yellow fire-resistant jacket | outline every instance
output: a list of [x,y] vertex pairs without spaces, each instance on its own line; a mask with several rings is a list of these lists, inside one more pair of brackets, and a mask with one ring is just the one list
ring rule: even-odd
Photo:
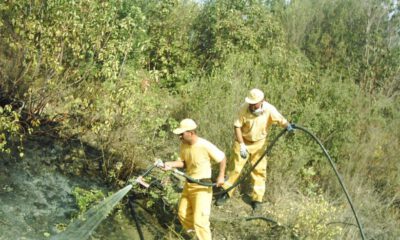
[[191,177],[197,179],[211,178],[211,160],[214,160],[216,162],[221,162],[225,158],[225,154],[220,150],[213,144],[205,139],[198,137],[196,143],[192,145],[184,143],[181,143],[180,148],[180,160],[185,162],[186,170],[186,174]]
[[261,140],[267,137],[269,127],[273,124],[278,124],[282,126],[286,125],[288,121],[282,116],[274,106],[264,101],[262,104],[263,114],[256,116],[250,112],[248,103],[243,103],[239,109],[237,117],[234,123],[235,127],[241,128],[242,134],[245,141],[253,142]]

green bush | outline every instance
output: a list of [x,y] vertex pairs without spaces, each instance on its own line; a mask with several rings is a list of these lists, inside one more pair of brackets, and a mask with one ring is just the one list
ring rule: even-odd
[[73,191],[72,193],[74,196],[79,209],[79,212],[82,213],[86,212],[86,211],[91,204],[100,202],[100,201],[104,199],[105,197],[102,191],[93,189],[89,190],[84,189],[79,187],[76,187]]
[[24,155],[22,151],[23,147],[22,142],[23,138],[23,134],[21,134],[22,130],[20,123],[20,114],[16,111],[13,110],[11,105],[6,105],[3,107],[0,106],[0,153],[4,153],[11,154],[12,145],[17,144],[19,151],[19,156],[22,157]]

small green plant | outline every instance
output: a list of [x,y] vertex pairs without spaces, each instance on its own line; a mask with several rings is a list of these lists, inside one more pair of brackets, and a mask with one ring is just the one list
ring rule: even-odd
[[[6,105],[3,107],[0,106],[0,153],[5,153],[10,154],[11,150],[10,146],[11,142],[10,139],[17,139],[22,142],[23,134],[20,134],[21,127],[19,123],[20,119],[20,114],[12,109],[12,105]],[[22,145],[21,143],[18,147],[20,157],[23,157],[24,155],[22,151]]]
[[62,232],[66,230],[67,226],[66,224],[62,223],[58,223],[57,222],[56,227],[57,232]]
[[73,194],[76,200],[76,202],[79,208],[79,212],[81,213],[85,212],[90,204],[99,202],[104,199],[105,196],[101,190],[94,190],[96,189],[86,190],[80,187],[76,187],[73,191],[72,195]]
[[295,202],[291,201],[284,203],[283,208],[275,211],[276,210],[270,211],[278,221],[279,225],[286,226],[293,236],[302,239],[336,239],[342,235],[343,231],[342,227],[335,224],[332,224],[338,222],[335,218],[338,216],[338,209],[326,200],[322,194],[314,197],[303,197],[298,201]]
[[[172,182],[171,179],[170,173],[166,172],[159,173],[153,174],[156,176],[150,176],[145,178],[145,182],[149,182],[153,181],[149,188],[143,188],[138,184],[134,186],[134,192],[142,194],[146,196],[146,207],[150,208],[154,206],[156,203],[161,201],[170,206],[175,206],[178,202],[179,198],[179,194],[175,188],[176,183]],[[156,185],[155,182],[159,182]]]
[[305,182],[305,186],[303,187],[305,192],[308,196],[316,196],[317,193],[320,187],[317,181],[314,180],[316,173],[315,169],[311,166],[312,167],[305,167],[301,169],[301,174],[302,178]]

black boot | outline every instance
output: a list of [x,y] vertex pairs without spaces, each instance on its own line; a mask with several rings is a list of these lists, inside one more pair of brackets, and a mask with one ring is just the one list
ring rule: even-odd
[[253,211],[257,211],[261,209],[261,202],[256,201],[252,201],[251,204],[251,205],[253,209]]
[[226,203],[229,198],[229,195],[227,193],[223,193],[225,194],[220,195],[217,199],[215,203],[217,206],[221,206]]

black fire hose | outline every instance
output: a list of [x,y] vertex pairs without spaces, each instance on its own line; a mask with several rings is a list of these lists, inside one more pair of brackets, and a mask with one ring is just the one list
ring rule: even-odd
[[134,203],[134,198],[135,197],[131,196],[129,198],[129,205],[131,212],[132,215],[134,219],[135,223],[140,239],[140,240],[144,240],[144,236],[140,225],[138,217],[135,210]]
[[[129,198],[129,201],[128,201],[131,212],[131,214],[135,222],[136,227],[140,238],[140,240],[144,240],[144,237],[142,229],[137,215],[135,209],[134,202],[135,200],[133,195],[132,194]],[[157,165],[152,165],[140,176],[134,180],[133,179],[132,184],[139,183],[141,183],[143,178],[149,174],[156,166]]]
[[249,169],[247,173],[242,175],[233,185],[228,188],[218,192],[214,193],[214,195],[220,195],[228,192],[236,187],[240,184],[250,176],[250,174],[265,156],[270,154],[272,148],[278,140],[278,139],[288,130],[284,129],[275,137],[264,152],[254,165]]
[[[310,136],[316,141],[323,151],[324,154],[327,158],[341,186],[343,191],[345,194],[353,213],[357,223],[360,233],[362,239],[364,240],[365,238],[364,232],[360,222],[354,206],[346,188],[340,175],[338,172],[336,167],[327,151],[320,141],[316,136],[306,129],[300,126],[292,124],[292,128],[300,130],[306,133]],[[280,137],[284,135],[287,131],[287,129],[284,129],[275,137],[261,156],[253,166],[249,169],[247,173],[241,176],[233,185],[228,188],[223,190],[213,194],[215,195],[220,195],[228,192],[237,186],[245,180],[265,156],[270,154],[273,147]],[[215,186],[215,183],[205,183],[195,179],[191,178],[183,173],[179,173],[190,181],[204,186]]]
[[[247,173],[242,175],[233,185],[228,188],[218,192],[212,194],[215,196],[223,194],[228,192],[243,182],[246,178],[250,176],[251,170],[252,172],[255,168],[263,158],[264,156],[269,155],[272,149],[272,148],[280,137],[288,130],[284,129],[275,137],[266,150],[253,166],[249,169]],[[216,186],[216,183],[209,183],[201,182],[200,180],[192,178],[184,173],[178,170],[174,169],[173,171],[177,174],[181,175],[186,178],[189,182],[195,183],[204,186]]]
[[349,194],[339,173],[335,165],[327,151],[320,141],[316,136],[306,129],[300,126],[293,125],[293,128],[301,130],[306,133],[310,136],[316,141],[323,151],[329,162],[343,190],[351,208],[357,223],[360,233],[362,239],[364,240],[365,238],[364,232],[360,222],[356,211]]
[[191,183],[195,183],[199,185],[210,187],[212,187],[216,186],[216,183],[208,182],[203,181],[198,179],[195,179],[176,169],[172,169],[173,173],[180,175],[187,179],[188,182]]

